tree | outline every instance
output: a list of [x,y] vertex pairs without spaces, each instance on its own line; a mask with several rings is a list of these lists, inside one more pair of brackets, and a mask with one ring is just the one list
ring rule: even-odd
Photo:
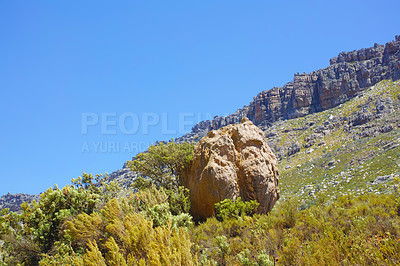
[[173,141],[166,143],[161,142],[157,145],[151,145],[147,152],[139,153],[132,161],[128,161],[128,165],[132,171],[141,173],[142,175],[150,178],[152,182],[158,187],[175,190],[182,184],[181,179],[181,175],[183,171],[192,158],[193,156],[194,144],[185,142],[181,143],[177,143]]

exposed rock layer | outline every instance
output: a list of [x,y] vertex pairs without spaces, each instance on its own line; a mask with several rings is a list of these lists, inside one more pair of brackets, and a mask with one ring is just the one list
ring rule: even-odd
[[217,129],[230,124],[239,123],[242,117],[247,117],[257,126],[265,128],[275,121],[301,117],[313,113],[329,109],[339,105],[353,98],[361,91],[385,79],[400,80],[400,36],[396,36],[395,40],[384,45],[375,44],[373,47],[350,52],[342,52],[336,57],[331,59],[329,67],[306,74],[294,74],[294,80],[281,87],[276,87],[259,93],[249,105],[238,110],[233,114],[223,117],[216,116],[213,120],[203,121],[193,127],[192,132],[176,140],[179,141],[195,141],[204,136],[208,131]]
[[195,147],[193,160],[183,176],[184,184],[190,191],[190,195],[192,206],[191,213],[195,219],[200,220],[214,215],[214,204],[225,199],[235,199],[240,197],[244,200],[257,200],[260,204],[257,210],[258,213],[266,213],[270,211],[279,197],[277,161],[276,158],[269,147],[262,131],[248,120],[240,124],[232,125],[227,126],[215,131],[210,131],[206,137],[202,138]]

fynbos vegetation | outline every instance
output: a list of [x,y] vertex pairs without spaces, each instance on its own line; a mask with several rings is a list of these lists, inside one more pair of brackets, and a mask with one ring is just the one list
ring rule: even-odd
[[[21,215],[3,208],[0,218],[1,255],[0,260],[1,265],[165,265],[272,265],[276,263],[283,265],[353,264],[400,264],[400,204],[398,191],[388,194],[365,193],[359,196],[339,196],[328,204],[322,197],[310,207],[300,210],[299,199],[295,197],[281,199],[271,213],[265,215],[253,214],[259,203],[253,201],[243,202],[239,197],[236,201],[226,200],[216,204],[216,216],[198,224],[194,224],[186,206],[188,198],[172,199],[167,189],[180,190],[176,188],[159,186],[144,178],[141,184],[122,193],[115,182],[105,183],[105,177],[85,174],[62,189],[55,187],[47,190],[38,202],[23,203]],[[151,163],[144,158],[141,163]]]

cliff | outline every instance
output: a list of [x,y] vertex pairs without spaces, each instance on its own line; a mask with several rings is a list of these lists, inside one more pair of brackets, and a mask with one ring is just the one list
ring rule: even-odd
[[193,127],[191,132],[177,139],[177,141],[197,141],[209,131],[214,129],[218,129],[229,124],[239,123],[242,117],[247,117],[256,125],[264,129],[268,128],[275,121],[290,119],[301,117],[335,107],[353,98],[361,91],[374,85],[383,80],[400,80],[400,36],[396,36],[394,41],[381,45],[376,44],[370,48],[340,53],[337,57],[331,58],[329,67],[306,74],[295,74],[292,81],[281,87],[276,87],[259,93],[250,104],[230,115],[223,117],[216,116],[213,120],[202,121]]

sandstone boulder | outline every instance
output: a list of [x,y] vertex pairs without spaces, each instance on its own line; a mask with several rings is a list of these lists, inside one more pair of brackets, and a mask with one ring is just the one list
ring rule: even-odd
[[191,212],[193,216],[197,221],[214,215],[214,204],[225,199],[234,199],[241,197],[243,201],[252,200],[257,200],[260,204],[257,210],[258,213],[266,213],[270,211],[279,197],[277,160],[269,147],[262,131],[245,117],[240,124],[229,125],[218,130],[210,131],[207,136],[203,137],[195,147],[193,159],[183,175],[183,181],[185,186],[190,189],[190,196],[192,205]]

